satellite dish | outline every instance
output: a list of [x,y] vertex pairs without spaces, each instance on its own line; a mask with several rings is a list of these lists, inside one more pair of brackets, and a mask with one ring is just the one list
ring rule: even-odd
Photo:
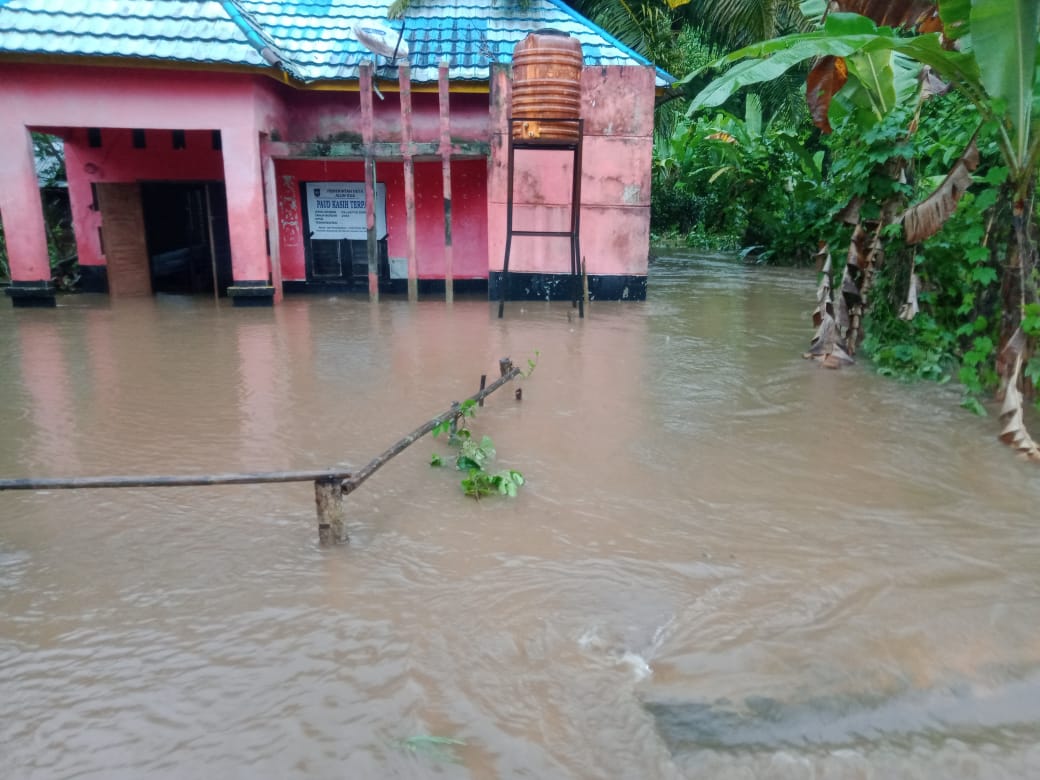
[[385,23],[378,20],[369,20],[357,24],[354,28],[355,37],[364,47],[376,54],[381,55],[393,61],[400,58],[407,60],[409,52],[408,44],[403,37],[404,31],[395,30]]

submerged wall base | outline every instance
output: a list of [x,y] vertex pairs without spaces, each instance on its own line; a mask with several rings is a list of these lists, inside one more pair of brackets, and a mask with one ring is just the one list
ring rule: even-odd
[[232,306],[237,307],[251,307],[274,306],[275,288],[265,280],[236,280],[234,284],[227,289],[228,296],[232,298]]
[[[519,273],[509,272],[505,299],[510,300],[572,300],[572,278],[569,274]],[[646,275],[602,275],[590,274],[588,278],[589,300],[625,300],[642,301],[646,299],[647,279]],[[504,273],[493,270],[489,275],[488,290],[489,300],[500,300]]]
[[26,308],[52,307],[56,306],[55,289],[49,280],[42,280],[38,281],[14,281],[5,289],[6,295],[11,299],[13,307]]
[[80,292],[102,293],[109,293],[107,267],[103,265],[79,265],[78,270],[80,277],[77,287]]

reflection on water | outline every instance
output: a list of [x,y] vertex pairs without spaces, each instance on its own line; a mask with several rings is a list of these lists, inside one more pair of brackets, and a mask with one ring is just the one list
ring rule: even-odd
[[727,700],[716,702],[647,702],[647,709],[654,715],[661,732],[673,751],[694,752],[706,748],[739,748],[768,749],[787,746],[820,750],[857,746],[878,742],[904,746],[916,737],[927,737],[938,744],[953,739],[1007,746],[1035,741],[1035,725],[1040,719],[1040,682],[1034,672],[1033,678],[1012,680],[995,689],[962,683],[940,688],[818,696],[803,700],[750,697],[738,704]]
[[[803,272],[747,268],[714,258],[658,260],[646,304],[595,303],[585,321],[570,320],[566,304],[512,303],[501,322],[486,300],[369,303],[359,298],[291,298],[274,310],[231,310],[210,301],[174,298],[121,302],[79,295],[52,312],[0,310],[1,472],[4,476],[221,471],[359,464],[495,372],[499,356],[541,357],[518,405],[507,390],[492,397],[473,425],[496,440],[501,465],[523,470],[529,483],[515,502],[465,500],[449,475],[425,465],[440,442],[424,441],[402,455],[347,500],[350,547],[318,549],[310,485],[0,494],[0,752],[5,777],[410,777],[867,778],[1027,777],[1040,775],[1040,529],[1034,517],[1040,477],[993,439],[993,422],[965,415],[952,388],[896,385],[859,368],[827,373],[801,360],[815,281]],[[449,750],[420,750],[423,734],[463,740]]]

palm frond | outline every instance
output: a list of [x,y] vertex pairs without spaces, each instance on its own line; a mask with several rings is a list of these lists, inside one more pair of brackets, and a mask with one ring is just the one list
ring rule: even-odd
[[387,9],[387,17],[391,19],[395,19],[403,17],[408,8],[410,7],[412,0],[394,0]]

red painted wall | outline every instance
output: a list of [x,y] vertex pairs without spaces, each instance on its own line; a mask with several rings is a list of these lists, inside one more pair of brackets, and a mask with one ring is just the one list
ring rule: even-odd
[[[276,170],[282,276],[286,280],[306,280],[302,213],[305,203],[301,199],[299,186],[302,181],[364,181],[363,163],[308,160],[276,160]],[[461,160],[452,162],[453,266],[455,279],[487,279],[488,259],[486,165],[485,160]],[[440,162],[416,162],[415,166],[416,224],[419,279],[441,278],[445,277],[443,195]],[[407,233],[403,165],[399,162],[377,163],[377,180],[387,185],[387,210],[388,252],[391,257],[407,257]]]
[[128,183],[151,180],[201,180],[219,181],[224,179],[222,152],[213,148],[211,131],[186,131],[186,149],[173,149],[171,130],[146,130],[146,149],[135,149],[132,144],[132,131],[128,129],[102,129],[102,147],[89,148],[86,129],[77,128],[65,131],[65,151],[70,200],[80,264],[100,265],[106,262],[101,252],[98,229],[101,225],[101,214],[92,207],[91,183]]
[[[92,175],[84,167],[90,162],[111,181],[131,181],[148,178],[208,178],[225,180],[228,194],[228,218],[234,276],[236,280],[262,280],[274,275],[267,257],[259,149],[260,133],[287,132],[283,101],[283,88],[268,78],[257,75],[159,69],[0,63],[0,140],[16,137],[23,128],[45,128],[64,136],[76,128],[122,128],[128,140],[130,128],[201,131],[209,147],[209,130],[218,129],[223,133],[224,151],[215,174],[206,160],[193,160],[190,136],[186,165],[163,156],[153,165],[147,162],[148,155],[133,156],[127,139],[125,150],[100,149],[101,155],[75,159],[69,174],[77,241],[82,241],[81,260],[87,264],[104,262],[98,252],[97,219],[89,209],[90,197],[84,198],[84,178],[87,192]],[[32,203],[34,211],[39,209],[35,183],[13,175],[27,167],[13,157],[26,154],[11,143],[0,144],[0,172],[13,172],[1,183],[0,208],[26,227],[17,231],[10,256],[14,278],[37,278],[38,256],[46,257],[46,244],[19,211],[17,203]],[[150,166],[140,171],[130,170],[135,162]],[[77,140],[73,136],[72,155],[76,158]]]
[[[71,202],[81,263],[103,264],[97,233],[100,216],[91,207],[90,183],[150,180],[225,180],[233,269],[235,280],[300,280],[305,278],[299,187],[300,181],[364,181],[360,162],[271,159],[262,156],[260,140],[264,135],[288,141],[361,140],[359,93],[298,91],[260,75],[154,69],[0,63],[0,188],[0,207],[8,221],[8,245],[14,279],[35,280],[47,274],[45,241],[26,128],[48,128],[65,136]],[[582,76],[582,110],[586,123],[581,246],[590,273],[645,274],[649,239],[649,192],[654,72],[649,68],[586,68]],[[508,76],[496,72],[491,94],[452,93],[450,134],[454,142],[491,141],[491,158],[452,163],[454,266],[455,278],[487,278],[488,268],[500,269],[505,236],[505,117],[508,111]],[[530,227],[564,227],[570,164],[545,154],[525,170],[518,166],[517,218]],[[439,161],[415,163],[418,276],[426,279],[444,277],[442,182]],[[407,240],[402,163],[379,163],[378,179],[386,183],[390,256],[406,257]],[[570,266],[566,241],[517,239],[511,260],[512,271],[565,272]],[[437,95],[413,92],[413,140],[419,143],[439,140]],[[376,141],[401,139],[399,95],[388,87],[374,103]],[[279,240],[269,262],[266,244],[265,195],[270,216],[278,219]],[[91,150],[86,144],[86,127],[103,128],[103,147]],[[148,148],[133,150],[130,127],[148,130]],[[173,150],[169,130],[187,130],[187,149]],[[222,130],[223,152],[212,150],[210,130]],[[275,181],[264,191],[261,171],[273,172]]]
[[[289,113],[288,139],[295,141],[314,141],[340,135],[343,142],[361,141],[361,114],[359,93],[355,91],[343,92],[296,92],[287,96],[287,106]],[[452,139],[458,141],[487,141],[490,130],[490,118],[488,110],[488,95],[479,93],[451,93],[450,98]],[[412,91],[413,123],[412,135],[415,142],[434,142],[439,140],[439,111],[437,94]],[[373,98],[373,125],[376,141],[401,141],[401,115],[399,97],[396,92],[384,91],[384,99]]]
[[[646,275],[649,252],[650,189],[655,75],[653,67],[586,67],[582,73],[581,115],[584,120],[581,193],[581,249],[589,274]],[[571,152],[517,150],[514,167],[514,229],[569,231],[570,199],[572,173]],[[511,83],[503,69],[492,72],[491,122],[493,127],[488,212],[491,270],[502,269],[506,236],[508,150],[507,135]],[[566,238],[516,237],[511,246],[510,271],[565,274],[570,268],[569,242]]]

